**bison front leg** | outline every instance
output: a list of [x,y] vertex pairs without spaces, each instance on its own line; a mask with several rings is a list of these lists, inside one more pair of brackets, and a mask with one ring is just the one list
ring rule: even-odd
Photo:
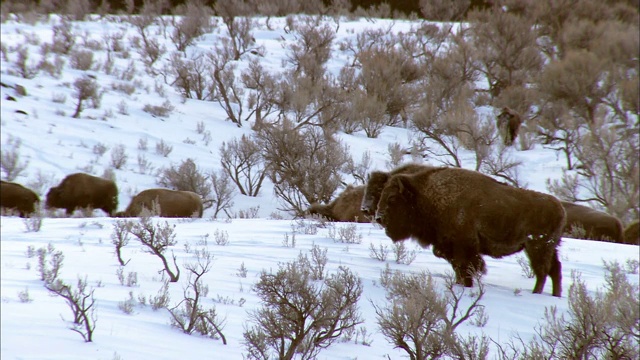
[[536,282],[532,292],[538,294],[542,293],[545,285],[547,276],[551,277],[553,286],[552,295],[557,297],[561,297],[561,264],[558,257],[557,250],[552,242],[543,241],[545,242],[530,242],[525,245],[525,251],[528,257],[529,257],[530,265],[536,277]]
[[449,260],[454,270],[456,277],[456,281],[457,283],[466,287],[473,287],[473,279],[477,277],[480,274],[486,273],[486,265],[479,253],[468,252],[461,256]]

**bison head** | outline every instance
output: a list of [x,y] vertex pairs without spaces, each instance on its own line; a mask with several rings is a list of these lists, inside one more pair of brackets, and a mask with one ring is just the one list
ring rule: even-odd
[[61,203],[63,199],[62,189],[59,187],[52,187],[47,194],[46,198],[45,207],[47,208],[51,208],[64,207]]
[[389,178],[389,174],[384,172],[374,171],[369,176],[365,189],[364,194],[361,205],[361,211],[365,214],[369,216],[375,215],[377,205],[380,199],[380,196],[385,185],[385,184]]
[[395,175],[389,179],[379,195],[380,199],[377,205],[377,210],[375,214],[375,220],[385,228],[385,233],[395,242],[407,239],[413,235],[412,228],[416,220],[415,206],[416,200],[416,190],[407,175]]

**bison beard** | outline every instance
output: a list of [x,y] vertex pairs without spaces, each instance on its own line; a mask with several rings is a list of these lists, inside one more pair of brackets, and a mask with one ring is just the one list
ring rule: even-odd
[[552,295],[561,297],[561,264],[558,258],[557,250],[565,221],[565,212],[559,200],[549,195],[508,186],[478,172],[457,168],[432,168],[413,174],[400,174],[392,176],[387,182],[382,192],[376,214],[376,221],[384,227],[387,235],[395,242],[414,237],[422,247],[432,245],[434,254],[445,259],[452,265],[459,283],[469,287],[473,285],[473,274],[477,272],[484,273],[487,269],[481,255],[499,258],[524,250],[528,257],[536,277],[533,293],[542,293],[547,276],[551,277],[553,284]]

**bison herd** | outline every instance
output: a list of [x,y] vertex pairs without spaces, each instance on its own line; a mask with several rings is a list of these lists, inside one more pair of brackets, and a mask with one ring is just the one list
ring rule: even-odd
[[[414,239],[423,247],[432,247],[435,256],[445,259],[451,264],[459,284],[472,287],[474,276],[487,272],[483,256],[498,258],[524,251],[528,258],[536,278],[533,293],[541,293],[548,276],[552,279],[552,295],[561,296],[561,265],[558,255],[558,247],[563,235],[577,238],[640,245],[639,222],[635,221],[624,228],[620,220],[615,217],[588,207],[561,201],[551,195],[510,186],[478,172],[459,168],[429,166],[420,164],[406,164],[389,172],[373,171],[369,175],[365,186],[349,186],[330,204],[312,204],[307,211],[333,221],[358,222],[378,222],[393,242]],[[63,208],[68,215],[81,208],[100,209],[113,217],[134,217],[146,214],[167,217],[203,217],[203,205],[200,196],[192,192],[163,189],[147,189],[134,196],[124,211],[116,212],[118,205],[118,189],[114,181],[81,173],[66,176],[59,185],[51,188],[46,196],[45,209]],[[40,199],[35,192],[17,183],[0,181],[0,206],[4,213],[14,213],[27,218],[39,208]]]
[[[203,207],[201,197],[193,192],[164,189],[151,189],[145,190],[134,196],[125,211],[116,212],[118,205],[118,188],[114,181],[82,173],[74,173],[64,178],[59,185],[51,188],[46,195],[45,208],[50,209],[60,208],[65,209],[67,215],[71,215],[76,209],[100,209],[111,216],[120,217],[136,217],[147,211],[149,215],[158,215],[164,217],[202,217]],[[17,183],[2,181],[0,189],[0,206],[5,213],[17,213],[22,217],[26,217],[35,212],[39,206],[40,199],[35,192]]]

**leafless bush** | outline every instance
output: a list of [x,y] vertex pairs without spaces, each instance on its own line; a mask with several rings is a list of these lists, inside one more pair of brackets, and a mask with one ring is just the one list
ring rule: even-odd
[[244,343],[247,359],[268,359],[275,357],[282,359],[314,359],[321,350],[331,345],[347,330],[353,328],[362,322],[356,305],[362,293],[362,281],[346,267],[341,267],[323,281],[321,286],[312,281],[312,272],[300,258],[295,261],[280,265],[276,273],[261,272],[260,277],[254,288],[263,303],[262,307],[250,313],[251,328],[247,326],[244,332]]
[[70,64],[73,69],[84,70],[84,71],[92,69],[94,61],[93,56],[93,51],[77,50],[73,50],[70,55]]
[[118,144],[112,149],[111,154],[111,161],[110,163],[112,167],[116,169],[120,169],[124,166],[126,165],[128,158],[124,144]]
[[64,254],[60,251],[56,251],[54,245],[49,243],[47,247],[42,247],[36,250],[38,258],[38,267],[37,269],[40,275],[40,279],[46,283],[51,283],[57,279],[64,259]]
[[261,149],[257,141],[243,135],[239,140],[235,139],[231,140],[228,144],[223,142],[220,148],[220,152],[222,168],[236,185],[241,194],[254,197],[258,195],[264,180],[267,174],[267,170],[262,159],[261,153]]
[[379,261],[386,261],[389,251],[388,247],[386,245],[380,244],[378,248],[377,248],[372,244],[374,243],[370,243],[369,250],[370,250],[369,255],[370,257]]
[[255,39],[251,33],[255,25],[253,18],[249,16],[249,8],[246,3],[229,0],[222,0],[216,2],[214,6],[214,10],[217,15],[221,17],[228,34],[228,38],[232,48],[232,59],[237,61],[244,54],[254,49]]
[[145,104],[142,111],[149,113],[155,117],[167,117],[174,111],[174,107],[169,100],[165,100],[161,105],[157,105]]
[[84,109],[83,104],[86,101],[90,100],[92,108],[99,108],[101,99],[100,87],[94,79],[86,75],[79,78],[74,81],[75,95],[77,102],[76,110],[72,116],[74,118],[79,118],[81,113]]
[[133,225],[133,221],[120,220],[116,220],[113,224],[113,232],[111,235],[111,241],[115,248],[115,253],[119,262],[120,266],[126,266],[130,260],[130,259],[125,262],[122,258],[122,250],[129,242],[129,237],[130,231]]
[[534,358],[546,359],[553,358],[637,358],[640,354],[637,344],[640,327],[640,294],[638,284],[629,281],[622,267],[616,262],[606,263],[605,286],[594,293],[588,290],[585,283],[576,272],[572,272],[573,283],[570,287],[568,297],[569,309],[566,314],[560,314],[555,306],[545,308],[545,320],[536,327],[536,336],[530,341],[525,343],[518,335],[505,346],[499,346],[499,359]]
[[169,281],[164,281],[163,286],[159,290],[156,296],[150,297],[149,302],[153,310],[155,311],[166,308],[170,300],[170,296],[168,291],[169,285]]
[[178,304],[173,307],[168,309],[171,316],[171,322],[172,326],[179,328],[186,334],[192,334],[195,330],[203,335],[218,336],[222,339],[223,343],[226,344],[226,339],[221,331],[224,326],[224,321],[218,318],[215,307],[213,307],[207,310],[202,307],[202,301],[207,296],[209,289],[207,285],[202,282],[202,277],[210,271],[213,259],[213,254],[204,249],[195,251],[196,262],[185,264],[185,268],[188,272],[188,283],[183,290],[183,298]]
[[227,231],[221,231],[217,229],[214,233],[214,239],[216,244],[218,245],[225,246],[229,244],[229,236]]
[[134,310],[134,308],[137,302],[135,298],[133,297],[133,293],[131,290],[129,293],[129,297],[126,299],[120,302],[118,302],[118,309],[119,309],[124,313],[128,315],[132,314]]
[[31,214],[27,217],[22,220],[24,224],[27,232],[39,232],[42,226],[44,215],[42,210],[38,207],[35,212]]
[[[156,148],[156,154],[166,157],[170,154],[173,149],[173,146],[168,144],[162,139],[160,141],[156,143],[155,150]],[[147,140],[145,139],[140,139],[139,142],[138,148],[141,150],[146,150],[147,144]]]
[[347,149],[338,141],[323,134],[321,130],[313,127],[295,130],[290,122],[285,121],[282,127],[265,130],[258,135],[259,143],[263,150],[263,157],[270,172],[268,175],[273,183],[276,196],[284,203],[283,211],[292,211],[299,216],[303,216],[309,204],[316,202],[329,203],[331,197],[340,184],[341,178],[339,171],[349,159]]
[[53,62],[51,62],[45,57],[42,58],[38,65],[38,68],[51,76],[55,78],[61,78],[63,70],[65,66],[66,62],[61,55],[55,55]]
[[232,58],[230,52],[230,40],[223,38],[220,44],[216,46],[215,51],[207,54],[208,59],[211,69],[212,83],[215,93],[214,99],[220,104],[225,111],[228,119],[240,127],[244,121],[248,120],[250,115],[245,117],[243,107],[245,91],[236,77],[235,72],[237,65],[232,62]]
[[353,224],[349,224],[342,226],[336,227],[336,224],[330,224],[328,233],[330,238],[337,242],[348,244],[361,244],[363,235],[357,231],[357,225]]
[[148,71],[153,73],[152,67],[157,60],[166,52],[166,48],[162,45],[160,43],[158,39],[150,34],[148,27],[156,22],[159,16],[162,12],[167,3],[163,1],[145,1],[139,15],[137,16],[130,16],[128,20],[134,27],[137,31],[142,41],[142,43],[138,50],[146,67]]
[[380,330],[390,343],[406,352],[410,359],[432,359],[445,357],[471,359],[486,359],[488,352],[488,340],[484,337],[469,336],[465,338],[455,333],[457,327],[477,314],[482,305],[478,303],[485,292],[483,283],[478,282],[477,292],[471,293],[471,302],[466,308],[461,305],[462,298],[468,297],[466,288],[456,286],[453,274],[448,274],[445,280],[443,293],[430,274],[425,272],[407,275],[398,271],[392,272],[388,267],[381,277],[381,283],[385,289],[387,302],[383,305],[373,304]]
[[73,48],[76,42],[75,35],[72,31],[72,26],[71,22],[67,21],[66,19],[62,18],[60,23],[55,25],[52,27],[53,33],[53,37],[51,47],[51,49],[54,53],[68,55]]
[[434,21],[460,21],[471,5],[471,0],[456,0],[452,1],[448,0],[420,0],[419,3],[421,13],[426,19]]
[[39,65],[29,61],[29,51],[28,47],[19,44],[16,50],[17,54],[16,62],[12,64],[12,68],[15,73],[23,78],[28,79],[32,79],[37,76],[40,69]]
[[116,274],[121,285],[129,287],[133,287],[138,285],[138,283],[137,272],[129,272],[125,280],[124,272],[124,268],[125,267],[121,266],[116,270]]
[[535,276],[534,272],[533,271],[527,258],[520,256],[516,256],[516,260],[518,264],[521,268],[523,274],[528,278],[534,278]]
[[409,251],[406,246],[405,242],[395,242],[392,244],[392,248],[396,263],[401,264],[410,265],[415,259],[417,255],[416,251],[414,250]]
[[76,289],[74,289],[69,285],[65,284],[62,280],[58,279],[52,282],[45,281],[45,288],[51,292],[65,299],[73,314],[74,319],[70,327],[71,330],[80,334],[86,342],[92,342],[93,334],[96,324],[97,318],[95,314],[95,300],[94,296],[95,288],[87,289],[87,281],[86,276],[83,280],[79,276]]
[[141,217],[137,223],[134,223],[128,231],[138,239],[145,247],[145,251],[160,258],[164,267],[159,273],[165,272],[169,277],[170,282],[177,282],[180,275],[180,269],[177,264],[175,255],[172,255],[176,271],[172,271],[164,253],[168,247],[176,244],[175,235],[175,224],[172,228],[166,221],[164,225],[154,225],[150,217]]
[[221,210],[230,217],[228,211],[233,205],[233,198],[235,195],[234,189],[230,178],[227,173],[221,170],[221,171],[212,173],[210,177],[214,198],[213,205],[214,211],[213,218],[217,218]]
[[170,189],[193,192],[199,195],[202,199],[204,208],[208,208],[212,206],[215,199],[212,198],[212,191],[207,177],[198,168],[193,159],[187,158],[176,168],[175,166],[160,170],[157,183],[162,186]]
[[27,167],[30,161],[22,162],[20,160],[20,148],[22,144],[22,140],[9,134],[6,143],[2,145],[2,150],[0,154],[0,167],[3,173],[3,176],[6,181],[14,181]]
[[208,60],[202,53],[190,53],[186,59],[178,53],[173,53],[169,58],[168,68],[163,71],[171,75],[173,79],[170,83],[181,93],[184,98],[194,98],[200,100],[214,100],[216,97],[216,86],[210,74],[213,74],[214,69]]
[[212,9],[204,5],[201,0],[189,0],[183,5],[178,6],[175,12],[181,15],[180,20],[176,21],[176,17],[172,18],[174,29],[170,36],[178,51],[185,52],[186,48],[192,44],[195,39],[204,34],[211,31],[212,25],[211,26]]

